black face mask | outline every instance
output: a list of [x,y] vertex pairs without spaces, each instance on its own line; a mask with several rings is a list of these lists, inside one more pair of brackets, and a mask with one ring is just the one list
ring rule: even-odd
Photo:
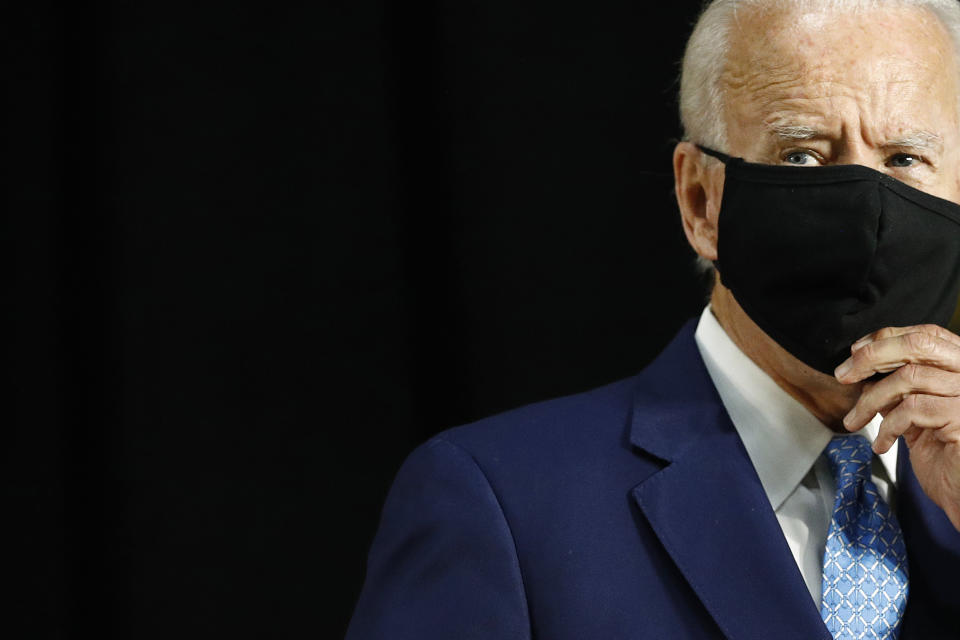
[[750,318],[783,348],[808,365],[830,375],[850,354],[850,346],[858,339],[880,328],[930,323],[946,326],[952,316],[960,289],[960,205],[931,195],[875,170],[859,165],[800,167],[755,164],[701,147],[703,151],[726,163],[725,180],[719,219],[718,258],[715,264],[723,282]]

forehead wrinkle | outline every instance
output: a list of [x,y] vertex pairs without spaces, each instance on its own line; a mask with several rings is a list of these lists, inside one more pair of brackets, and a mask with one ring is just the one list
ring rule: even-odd
[[787,81],[769,82],[764,86],[752,87],[738,94],[735,98],[756,113],[762,113],[765,127],[780,127],[787,138],[796,138],[807,133],[802,128],[791,131],[791,128],[806,127],[814,123],[824,125],[816,128],[817,134],[823,134],[838,127],[838,120],[855,105],[864,102],[864,94],[848,84],[831,79],[811,78],[799,72]]
[[[806,140],[814,138],[828,138],[842,136],[845,128],[858,122],[866,140],[882,141],[885,137],[879,130],[888,129],[889,138],[918,147],[931,148],[938,143],[941,136],[923,128],[915,128],[908,122],[894,128],[888,104],[898,101],[902,104],[918,101],[922,93],[914,80],[897,81],[870,83],[870,91],[858,91],[844,83],[820,82],[807,84],[798,91],[788,92],[769,90],[754,94],[755,101],[750,111],[762,117],[762,125],[768,133],[778,138],[793,140]],[[896,87],[908,87],[914,90],[896,91]]]
[[[762,12],[745,11],[732,29],[729,50],[717,81],[724,103],[723,115],[728,131],[749,131],[756,142],[762,137],[798,141],[814,139],[843,140],[848,134],[875,148],[897,145],[907,149],[953,149],[958,117],[950,114],[949,123],[941,123],[941,112],[954,110],[960,96],[956,79],[949,71],[958,67],[942,26],[936,20],[920,20],[914,9],[881,9],[868,21],[844,15],[822,25],[800,23],[807,11],[787,11],[763,16]],[[930,105],[941,105],[931,113]]]
[[[758,33],[740,24],[738,37],[732,39],[732,45],[719,79],[720,85],[725,92],[746,94],[775,101],[779,98],[801,98],[836,97],[854,94],[873,95],[925,85],[918,76],[942,75],[945,52],[938,42],[930,42],[924,52],[927,56],[912,56],[908,59],[890,52],[878,59],[876,73],[851,75],[851,66],[856,67],[859,60],[855,53],[849,51],[846,65],[837,66],[836,59],[815,54],[828,44],[810,36],[809,29],[801,25],[793,11],[765,16],[773,22],[761,20],[762,30]],[[805,55],[798,55],[798,42],[804,46]],[[919,35],[930,37],[927,29]]]

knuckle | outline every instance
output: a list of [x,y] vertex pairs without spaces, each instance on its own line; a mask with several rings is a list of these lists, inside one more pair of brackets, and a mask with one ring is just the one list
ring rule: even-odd
[[922,409],[923,401],[920,395],[914,394],[910,394],[905,397],[901,403],[904,409],[909,412],[916,412]]
[[936,338],[928,333],[918,332],[905,335],[905,342],[908,348],[912,351],[921,354],[929,354],[935,351],[936,347]]
[[934,324],[922,324],[916,328],[921,332],[931,334],[935,336],[941,336],[945,330],[941,326]]
[[858,365],[861,365],[874,359],[877,354],[877,342],[872,342],[867,344],[857,351],[852,356],[853,362]]
[[914,389],[920,387],[925,377],[925,368],[911,363],[900,368],[897,374],[908,389]]

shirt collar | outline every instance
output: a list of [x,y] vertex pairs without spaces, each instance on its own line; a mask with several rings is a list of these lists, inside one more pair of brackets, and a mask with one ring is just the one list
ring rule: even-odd
[[[702,313],[695,335],[696,342],[712,380],[757,472],[762,485],[774,509],[778,509],[802,481],[835,433],[824,425],[798,401],[784,390],[740,349],[726,333],[707,306]],[[897,447],[896,443],[890,451],[879,456],[891,482],[895,482]],[[882,417],[878,414],[860,433],[873,442],[877,434]]]

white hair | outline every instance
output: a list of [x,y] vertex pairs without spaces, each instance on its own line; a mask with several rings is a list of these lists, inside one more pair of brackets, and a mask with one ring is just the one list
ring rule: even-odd
[[682,63],[679,98],[681,119],[685,139],[725,151],[727,141],[725,128],[723,95],[721,81],[730,45],[729,33],[737,18],[738,11],[743,8],[755,8],[765,10],[813,9],[837,12],[904,7],[913,7],[927,10],[939,19],[952,41],[955,55],[960,61],[960,3],[956,0],[708,0],[695,25],[686,47]]

